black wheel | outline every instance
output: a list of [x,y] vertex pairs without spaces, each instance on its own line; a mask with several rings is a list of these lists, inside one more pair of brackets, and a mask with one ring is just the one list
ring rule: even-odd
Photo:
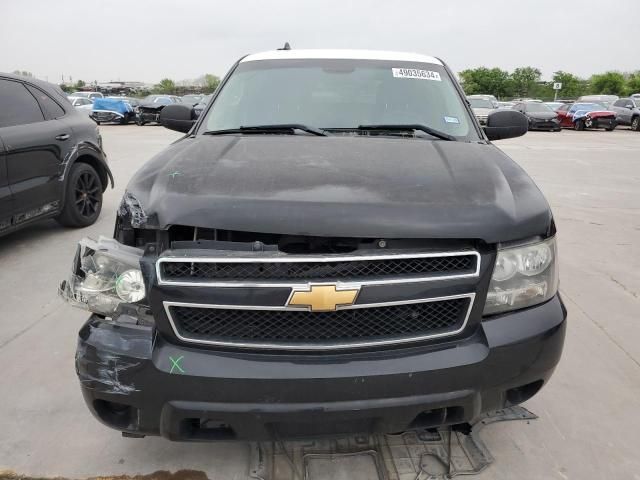
[[585,124],[584,120],[580,119],[574,122],[574,130],[578,131],[582,131],[585,130]]
[[84,227],[91,225],[98,219],[102,207],[103,187],[99,176],[93,167],[85,163],[76,163],[71,168],[65,188],[65,202],[61,214],[57,217],[57,221],[64,226],[77,228]]
[[640,116],[635,116],[637,117],[634,117],[631,123],[631,130],[636,131],[640,131]]
[[611,124],[611,126],[605,128],[606,131],[613,131],[617,126],[617,122],[616,124],[615,122]]
[[129,123],[129,121],[128,117],[124,116],[126,117],[122,117],[119,122],[121,125],[125,125]]

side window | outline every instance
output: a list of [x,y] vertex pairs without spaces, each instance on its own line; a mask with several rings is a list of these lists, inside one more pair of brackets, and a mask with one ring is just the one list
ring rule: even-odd
[[613,106],[618,107],[623,107],[625,105],[625,101],[623,100],[618,100],[614,102]]
[[29,90],[38,101],[47,120],[56,119],[62,117],[65,113],[63,109],[54,101],[46,94],[42,91],[36,88],[31,86],[26,86]]
[[36,100],[33,96],[25,87],[22,83],[14,81],[0,79],[0,105],[3,105],[0,109],[0,128],[4,127],[28,124],[44,121],[44,116]]

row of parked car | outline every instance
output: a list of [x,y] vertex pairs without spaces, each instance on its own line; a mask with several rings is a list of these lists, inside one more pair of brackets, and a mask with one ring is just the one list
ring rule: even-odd
[[467,98],[477,118],[482,125],[486,124],[488,116],[493,110],[511,109],[521,112],[528,118],[530,130],[559,131],[563,128],[571,128],[581,131],[587,129],[604,129],[611,132],[619,125],[630,126],[633,131],[640,131],[640,94],[635,94],[628,97],[622,98],[612,95],[593,95],[583,96],[575,100],[563,100],[552,102],[544,102],[540,100],[524,98],[508,102],[500,102],[492,95],[471,95]]
[[139,99],[133,97],[119,96],[105,96],[100,92],[88,92],[82,91],[69,94],[68,98],[72,105],[78,109],[87,111],[89,115],[97,124],[106,123],[113,123],[126,124],[133,122],[141,126],[146,124],[158,122],[161,110],[167,105],[181,103],[192,105],[197,116],[202,112],[212,95],[188,94],[181,97],[172,95],[155,94]]

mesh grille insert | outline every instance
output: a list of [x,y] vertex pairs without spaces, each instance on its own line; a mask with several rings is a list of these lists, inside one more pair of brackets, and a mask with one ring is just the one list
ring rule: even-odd
[[433,302],[341,310],[330,312],[248,310],[171,306],[170,310],[176,329],[181,336],[190,339],[242,343],[271,343],[285,346],[293,344],[326,344],[403,339],[456,331],[463,324],[470,301],[468,297]]
[[261,262],[257,260],[251,263],[199,262],[163,262],[161,269],[163,279],[170,281],[183,281],[220,280],[224,281],[243,280],[266,280],[277,281],[330,279],[334,280],[433,275],[471,274],[475,272],[477,259],[475,255],[458,255],[452,256],[417,258],[400,258],[326,262]]

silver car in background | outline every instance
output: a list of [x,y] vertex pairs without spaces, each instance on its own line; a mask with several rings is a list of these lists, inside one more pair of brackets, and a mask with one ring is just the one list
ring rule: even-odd
[[483,98],[479,98],[478,96],[469,96],[467,98],[475,116],[482,127],[487,124],[488,115],[492,112],[497,109],[497,100],[494,104],[491,100]]

